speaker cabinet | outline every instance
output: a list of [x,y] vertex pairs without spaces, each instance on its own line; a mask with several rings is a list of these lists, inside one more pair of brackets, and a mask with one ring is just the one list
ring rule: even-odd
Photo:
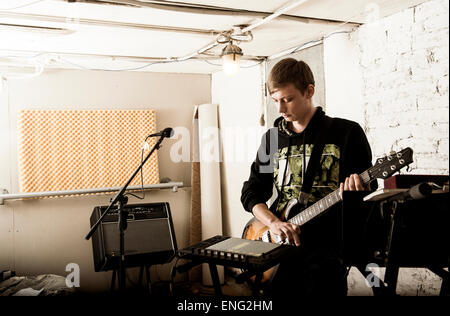
[[[125,256],[126,267],[133,267],[146,264],[150,265],[170,262],[176,254],[177,248],[169,204],[165,202],[163,203],[133,204],[123,206],[128,213],[127,226],[124,236]],[[118,221],[118,209],[113,207],[103,219],[92,237],[94,264],[95,271],[106,271],[119,268],[120,244]],[[93,211],[90,218],[91,227],[95,224],[108,207],[106,206],[96,206]]]

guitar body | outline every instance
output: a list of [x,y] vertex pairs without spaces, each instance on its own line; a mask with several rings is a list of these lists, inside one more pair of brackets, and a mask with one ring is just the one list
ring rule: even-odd
[[[252,218],[246,225],[243,232],[242,237],[242,238],[250,240],[263,240],[263,234],[267,232],[270,228],[263,224],[255,218]],[[293,205],[292,207],[286,208],[283,212],[280,217],[280,220],[285,221],[290,212],[292,214],[291,209],[298,205]],[[275,239],[271,233],[271,242],[275,243]]]
[[[269,235],[269,242],[274,243],[279,243],[278,237],[270,233],[269,227],[265,225],[255,218],[253,218],[249,221],[248,221],[244,229],[242,236],[243,239],[261,241],[268,241],[263,236],[264,234]],[[296,201],[295,203],[290,203],[281,214],[280,219],[283,221],[285,221],[294,214],[298,213],[300,210],[299,206]],[[261,282],[262,286],[268,284],[273,277],[277,269],[277,265],[265,271],[262,276]],[[251,280],[254,281],[255,277],[252,277]]]
[[255,218],[252,218],[246,225],[243,232],[242,238],[249,240],[262,240],[262,236],[269,228],[263,224]]
[[[270,229],[255,218],[252,218],[246,225],[243,232],[242,237],[244,239],[261,241],[263,234],[267,232]],[[264,285],[270,282],[277,268],[273,267],[263,272],[261,284]],[[254,282],[255,276],[251,277],[251,281]]]

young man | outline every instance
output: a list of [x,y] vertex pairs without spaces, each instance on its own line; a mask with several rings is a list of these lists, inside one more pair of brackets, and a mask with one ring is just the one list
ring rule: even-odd
[[[295,259],[282,261],[270,285],[274,294],[345,295],[347,291],[346,270],[340,257],[340,213],[335,209],[331,209],[302,226],[301,233],[299,226],[280,220],[281,215],[290,199],[299,197],[311,153],[318,135],[323,129],[323,122],[326,116],[321,107],[315,107],[312,102],[315,89],[314,77],[308,65],[289,57],[277,63],[272,69],[267,82],[269,92],[281,116],[275,122],[274,129],[268,131],[263,138],[257,157],[251,167],[250,177],[243,185],[241,200],[245,209],[251,213],[274,234],[299,247]],[[314,176],[311,189],[307,200],[309,206],[338,188],[342,190],[364,190],[358,174],[371,167],[371,150],[363,131],[357,123],[348,120],[336,118],[328,118],[329,125],[323,138],[324,147],[319,157],[318,170],[313,171]],[[274,185],[278,194],[277,198],[270,208],[266,203],[272,196]],[[274,131],[277,135],[276,141],[270,140]],[[287,287],[292,288],[296,293],[288,292]]]

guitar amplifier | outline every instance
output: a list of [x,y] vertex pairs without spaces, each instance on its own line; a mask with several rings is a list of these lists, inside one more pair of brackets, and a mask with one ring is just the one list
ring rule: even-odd
[[[171,215],[170,208],[168,203],[150,203],[146,204],[132,204],[123,206],[128,213],[127,226],[124,236],[125,256],[125,262],[127,267],[132,267],[146,264],[150,265],[170,262],[177,253],[177,245]],[[108,212],[95,232],[92,237],[94,264],[95,271],[106,271],[119,268],[120,244],[118,221],[118,213],[117,206]],[[94,208],[90,218],[91,227],[97,222],[108,206],[99,206]]]

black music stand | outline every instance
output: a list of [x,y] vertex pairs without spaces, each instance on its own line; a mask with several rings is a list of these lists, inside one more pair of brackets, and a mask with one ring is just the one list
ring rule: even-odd
[[[99,219],[91,228],[91,229],[85,237],[86,241],[90,239],[104,218],[116,203],[118,204],[118,210],[119,218],[118,222],[119,230],[120,247],[119,260],[119,271],[118,275],[119,281],[119,289],[122,293],[126,287],[126,279],[125,281],[126,271],[124,237],[124,233],[127,228],[127,217],[128,213],[123,206],[128,202],[128,198],[124,194],[127,188],[155,150],[159,149],[162,142],[165,137],[170,136],[162,133],[160,137],[152,149],[146,157],[132,175],[126,183],[120,190],[115,197],[111,199],[111,203]],[[115,278],[114,273],[112,278]]]
[[447,226],[450,221],[450,215],[448,211],[448,201],[449,193],[434,194],[421,200],[415,200],[400,202],[393,199],[381,201],[362,201],[368,192],[345,191],[342,207],[342,228],[344,260],[348,266],[353,265],[367,278],[368,272],[364,270],[368,263],[373,263],[386,268],[384,280],[379,280],[380,288],[372,287],[373,295],[384,295],[391,296],[396,295],[399,267],[418,267],[427,268],[438,275],[443,279],[440,295],[449,295],[449,272],[442,268],[449,267],[450,249],[449,245],[450,233]]

